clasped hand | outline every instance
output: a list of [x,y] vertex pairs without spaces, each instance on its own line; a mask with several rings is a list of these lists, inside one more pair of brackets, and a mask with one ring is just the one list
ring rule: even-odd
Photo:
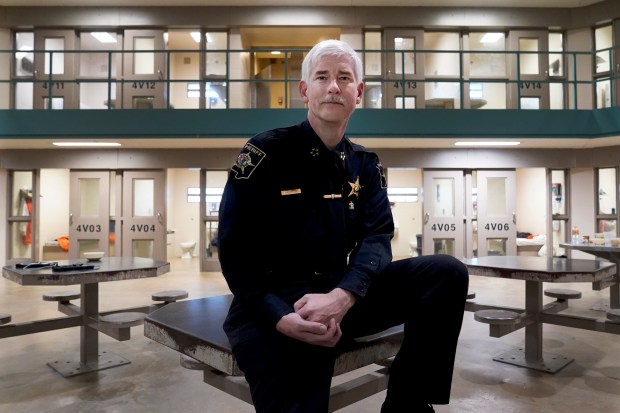
[[280,319],[276,326],[277,330],[288,336],[310,344],[331,347],[336,345],[342,335],[340,324],[345,314],[354,303],[355,299],[351,293],[339,288],[337,288],[326,294],[306,294],[294,304],[294,312],[288,314]]

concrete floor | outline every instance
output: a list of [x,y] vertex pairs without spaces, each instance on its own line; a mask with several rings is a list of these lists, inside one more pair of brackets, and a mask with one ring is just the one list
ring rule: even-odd
[[[180,367],[178,353],[144,337],[142,327],[132,327],[132,340],[119,342],[100,334],[100,350],[113,352],[131,360],[131,364],[67,379],[56,373],[45,364],[50,361],[75,359],[78,354],[80,330],[73,328],[4,339],[0,340],[0,411],[27,413],[54,412],[83,412],[102,413],[123,412],[248,413],[254,411],[252,407],[203,383],[201,372],[188,370]],[[549,325],[544,326],[544,350],[557,353],[576,359],[555,375],[534,371],[492,361],[493,356],[523,345],[525,333],[521,330],[501,338],[489,338],[487,326],[473,320],[473,313],[466,313],[459,345],[453,383],[451,405],[434,407],[438,413],[453,412],[524,413],[537,412],[620,412],[620,336]],[[161,290],[186,289],[192,299],[229,292],[220,273],[201,273],[197,271],[198,259],[172,260],[171,272],[157,278],[107,283],[100,284],[100,306],[103,311],[150,303],[150,293]],[[14,323],[62,315],[56,311],[56,303],[41,301],[43,292],[72,289],[73,287],[23,287],[0,277],[0,312],[12,313]],[[487,304],[503,304],[522,307],[524,290],[523,282],[471,276],[471,287],[477,294],[476,301]],[[590,306],[606,300],[608,292],[590,291],[588,284],[563,284],[562,288],[572,288],[582,290],[585,297],[571,303],[570,311],[594,313]],[[343,413],[378,413],[385,393],[380,393],[339,411]],[[411,371],[412,385],[418,380],[424,380],[424,371]]]

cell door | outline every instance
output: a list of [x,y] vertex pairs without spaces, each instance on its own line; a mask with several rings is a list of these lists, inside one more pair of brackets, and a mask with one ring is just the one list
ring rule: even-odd
[[157,260],[166,261],[166,236],[165,191],[165,171],[157,171],[127,171],[123,172],[122,187],[122,234],[121,247],[123,256],[129,256],[149,258]]
[[549,92],[549,35],[547,31],[509,31],[509,50],[519,52],[509,54],[509,71],[511,83],[509,88],[510,92],[510,103],[521,109],[549,109],[550,105]]
[[71,171],[70,175],[69,228],[69,258],[73,259],[82,258],[84,252],[103,251],[106,256],[110,256],[109,230],[110,216],[110,171]]
[[35,37],[34,70],[34,85],[33,89],[34,99],[33,105],[34,109],[77,109],[77,84],[71,81],[76,79],[76,53],[66,52],[76,50],[76,36],[73,30],[36,30]]
[[164,38],[164,30],[125,30],[124,35],[123,73],[124,79],[123,88],[123,109],[143,109],[166,108],[165,93],[167,89],[166,78],[166,66]]
[[477,257],[492,255],[517,255],[516,238],[516,174],[514,170],[493,171],[477,170],[477,241]]
[[459,170],[449,171],[432,171],[424,170],[424,221],[422,255],[445,253],[460,259],[464,258],[465,232],[464,217],[464,180],[463,171]]
[[424,49],[423,44],[424,34],[422,30],[386,30],[384,34],[385,43],[384,49],[390,51],[385,53],[385,62],[386,78],[391,81],[384,83],[385,108],[402,108],[409,109],[425,107],[424,92],[424,84],[420,80],[424,78],[424,54],[414,52]]

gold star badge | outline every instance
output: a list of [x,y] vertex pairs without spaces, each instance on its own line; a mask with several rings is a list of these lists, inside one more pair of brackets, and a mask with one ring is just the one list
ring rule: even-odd
[[349,184],[351,187],[351,191],[348,196],[350,197],[354,195],[354,196],[359,197],[359,193],[362,187],[359,183],[359,177],[358,175],[355,182],[349,182]]

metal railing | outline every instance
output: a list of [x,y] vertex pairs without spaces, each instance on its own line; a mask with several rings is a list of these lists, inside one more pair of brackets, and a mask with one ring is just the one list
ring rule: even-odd
[[[209,108],[212,98],[223,108],[262,108],[256,97],[261,87],[282,93],[278,104],[269,103],[266,107],[286,109],[299,106],[290,90],[296,90],[300,75],[300,60],[307,49],[277,49],[281,53],[273,56],[282,67],[274,66],[269,77],[261,77],[257,69],[264,58],[276,49],[218,50],[193,50],[32,50],[28,51],[0,50],[0,60],[12,62],[10,78],[0,79],[0,85],[9,84],[14,98],[7,105],[12,108],[29,109],[16,103],[22,96],[23,91],[32,88],[33,94],[47,100],[47,108],[53,109],[53,99],[63,95],[63,89],[80,86],[85,90],[99,84],[105,91],[100,101],[108,104],[100,109],[133,108],[130,104],[111,105],[118,94],[126,94],[126,88],[134,88],[137,96],[147,96],[148,91],[163,103],[153,106],[157,108],[179,108],[180,96],[174,96],[173,89],[179,84],[194,84],[198,101],[192,100],[191,108]],[[521,97],[552,93],[547,90],[550,85],[557,85],[562,92],[560,109],[588,109],[619,105],[614,96],[620,67],[615,61],[616,49],[610,48],[593,52],[547,52],[459,50],[358,50],[361,56],[380,56],[380,75],[365,75],[366,84],[380,89],[381,104],[374,106],[379,109],[397,107],[399,98],[401,107],[407,108],[407,97],[428,95],[415,89],[436,85],[451,86],[454,93],[443,98],[452,99],[454,108],[471,108],[471,85],[504,84],[507,104],[499,109],[521,109]],[[413,73],[409,68],[418,67],[418,59],[424,60],[441,59],[441,55],[458,55],[458,66],[438,75],[424,73],[425,67],[419,67],[420,73]],[[484,76],[472,74],[472,55],[504,55],[499,61],[504,66],[504,70]],[[162,56],[163,66],[150,68],[152,73],[138,74],[122,72],[127,60],[138,62],[140,54],[153,61]],[[176,75],[181,64],[174,63],[188,55],[199,58],[200,64],[193,64],[191,75]],[[558,73],[549,76],[549,67],[540,68],[541,57],[558,57]],[[79,69],[97,63],[106,73],[79,75]],[[539,74],[521,71],[524,61],[532,62],[532,54]],[[609,62],[608,70],[597,72],[597,60]],[[598,93],[597,85],[606,85],[605,100],[597,105],[602,98]],[[587,94],[586,99],[591,105],[579,105],[579,94]],[[71,90],[78,107],[82,103],[77,90]],[[531,85],[540,90],[540,94],[526,92]],[[219,87],[219,94],[207,88],[214,84]],[[383,97],[391,88],[392,102]],[[388,66],[388,62],[400,61],[400,67]],[[214,62],[213,56],[224,58],[225,62]],[[361,107],[373,107],[364,103]]]

